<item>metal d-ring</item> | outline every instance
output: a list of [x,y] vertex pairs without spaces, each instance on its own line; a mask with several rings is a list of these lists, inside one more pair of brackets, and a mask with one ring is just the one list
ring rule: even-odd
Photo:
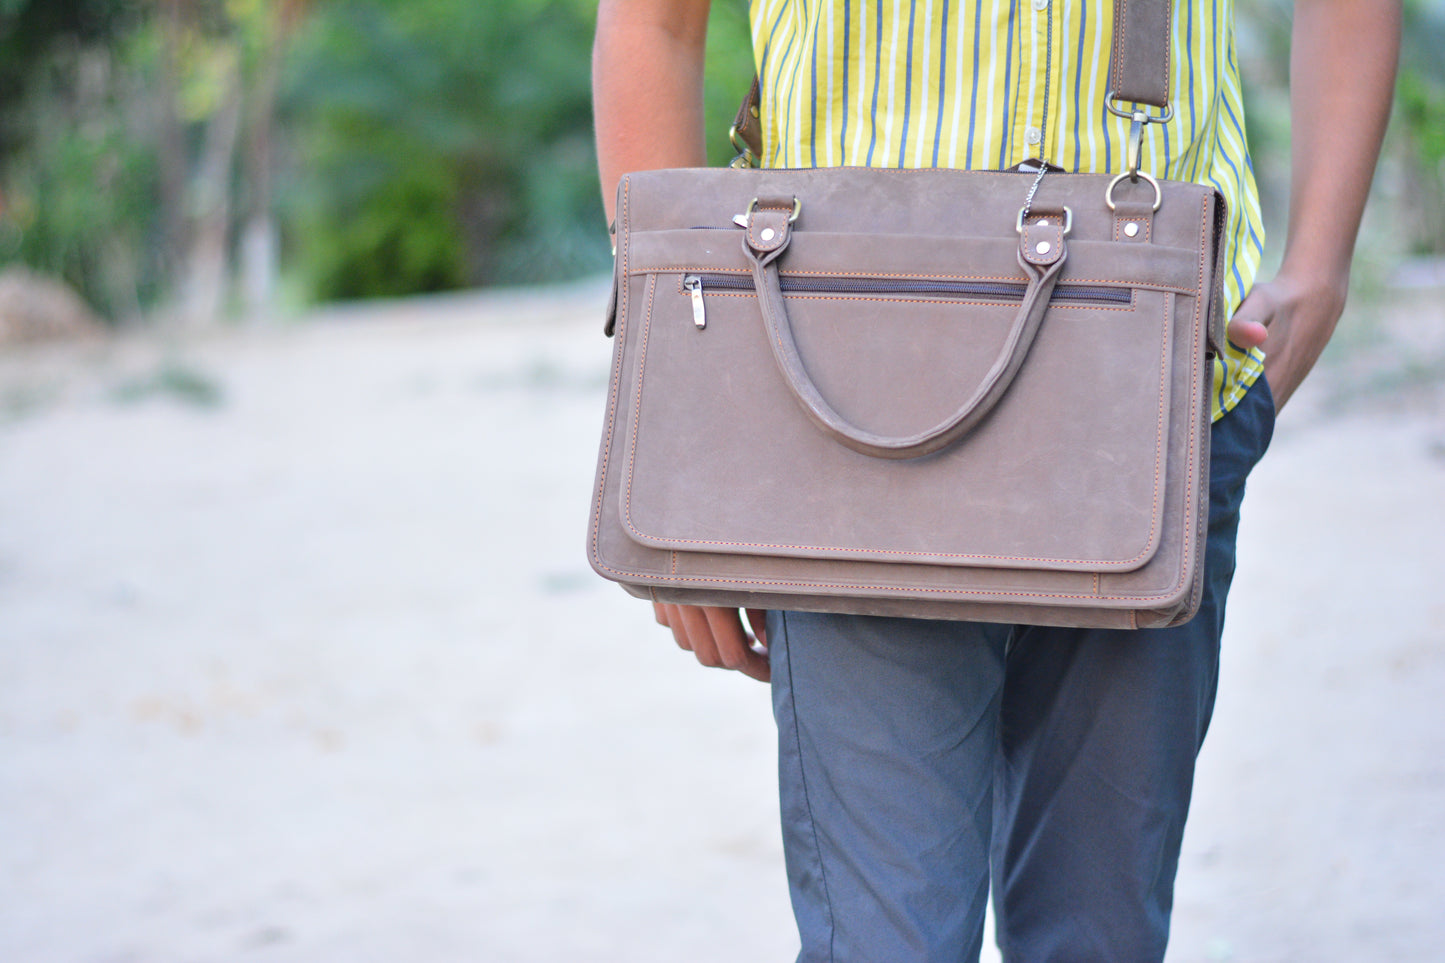
[[[1063,206],[1063,234],[1066,236],[1070,234],[1072,229],[1072,210],[1067,206]],[[1025,209],[1021,208],[1016,221],[1016,232],[1022,234],[1024,229]],[[1049,216],[1046,212],[1038,215],[1041,219],[1045,219]],[[1028,216],[1033,218],[1034,214],[1031,211]]]
[[[794,223],[798,218],[801,211],[801,200],[795,196],[793,200],[793,209],[787,223]],[[749,203],[747,207],[741,216],[744,220],[748,218],[758,206],[759,198],[755,197]]]
[[756,157],[741,136],[736,125],[731,125],[728,134],[731,144],[738,153],[729,166],[735,169],[749,169],[758,167]]
[[1106,188],[1105,197],[1106,204],[1111,212],[1116,210],[1116,205],[1113,199],[1113,193],[1116,186],[1126,178],[1136,182],[1139,177],[1145,179],[1153,188],[1155,197],[1152,210],[1157,212],[1162,204],[1162,190],[1156,179],[1146,171],[1140,170],[1126,171],[1114,177]]

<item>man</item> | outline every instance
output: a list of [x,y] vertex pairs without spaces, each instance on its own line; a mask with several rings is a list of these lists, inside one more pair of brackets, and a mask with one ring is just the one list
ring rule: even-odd
[[[656,616],[699,661],[772,681],[779,734],[785,853],[804,960],[976,960],[991,876],[1002,951],[1008,961],[1161,960],[1195,761],[1213,706],[1223,619],[1245,476],[1268,444],[1276,408],[1291,396],[1323,350],[1343,308],[1353,246],[1388,114],[1399,39],[1399,0],[1297,0],[1291,61],[1292,175],[1288,239],[1279,273],[1253,284],[1264,241],[1240,102],[1230,0],[1177,0],[1172,22],[1173,120],[1148,128],[1143,167],[1157,176],[1213,184],[1228,200],[1225,295],[1232,346],[1216,364],[1205,594],[1198,616],[1181,627],[1133,632],[900,620],[782,612],[748,613],[761,644],[754,647],[737,611],[659,605]],[[764,166],[1007,167],[1036,158],[1073,170],[1118,172],[1126,125],[1104,111],[1114,0],[754,0],[751,23],[763,94]],[[701,77],[708,0],[602,0],[593,73],[599,160],[609,217],[617,178],[631,170],[702,165]]]

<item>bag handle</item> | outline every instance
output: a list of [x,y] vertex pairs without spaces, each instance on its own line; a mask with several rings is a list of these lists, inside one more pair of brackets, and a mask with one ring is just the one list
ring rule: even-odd
[[[1167,121],[1173,114],[1169,104],[1172,34],[1172,3],[1168,0],[1114,0],[1114,16],[1109,85],[1104,102],[1111,112],[1132,120],[1135,112],[1123,109],[1120,104],[1144,104],[1160,108],[1163,114],[1146,117],[1141,123]],[[728,135],[739,155],[733,162],[734,167],[754,167],[762,154],[762,136],[759,114],[760,94],[757,75],[743,100]]]
[[774,357],[786,384],[806,415],[823,431],[848,448],[874,457],[896,459],[914,458],[935,452],[964,436],[988,415],[1010,386],[1034,340],[1066,257],[1065,241],[1070,215],[1030,215],[1028,224],[1020,221],[1019,261],[1029,278],[1025,294],[999,354],[971,396],[947,419],[935,427],[910,436],[891,437],[870,432],[850,423],[827,402],[809,376],[799,355],[781,289],[776,260],[788,246],[799,206],[797,199],[781,200],[758,200],[749,206],[743,248],[751,263],[762,316]]

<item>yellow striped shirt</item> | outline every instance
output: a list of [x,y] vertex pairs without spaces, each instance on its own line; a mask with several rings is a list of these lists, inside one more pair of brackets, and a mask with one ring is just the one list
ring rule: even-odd
[[[1113,172],[1123,170],[1129,122],[1104,108],[1113,25],[1113,0],[751,0],[750,14],[756,63],[762,92],[763,167],[865,166],[892,167],[1006,168],[1039,157],[1072,171]],[[1142,168],[1157,176],[1214,185],[1228,201],[1224,297],[1230,315],[1249,289],[1261,260],[1264,232],[1246,139],[1234,41],[1232,0],[1175,0],[1171,61],[1173,120],[1146,126]],[[1262,351],[1242,351],[1230,345],[1215,365],[1212,408],[1216,419],[1236,404],[1262,371]]]

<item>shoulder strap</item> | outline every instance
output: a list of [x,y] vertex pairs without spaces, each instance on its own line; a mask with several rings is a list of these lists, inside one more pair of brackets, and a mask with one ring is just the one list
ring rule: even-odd
[[[1170,60],[1172,41],[1172,0],[1114,0],[1114,22],[1109,91],[1105,102],[1112,111],[1131,118],[1132,112],[1116,107],[1115,102],[1148,105],[1164,109],[1166,114],[1146,119],[1160,122],[1169,116]],[[760,91],[759,79],[755,77],[729,133],[743,166],[752,166],[762,149],[759,115]]]
[[1114,0],[1114,26],[1109,99],[1110,107],[1116,101],[1154,106],[1167,110],[1169,105],[1170,58],[1172,43],[1172,2],[1168,0]]

